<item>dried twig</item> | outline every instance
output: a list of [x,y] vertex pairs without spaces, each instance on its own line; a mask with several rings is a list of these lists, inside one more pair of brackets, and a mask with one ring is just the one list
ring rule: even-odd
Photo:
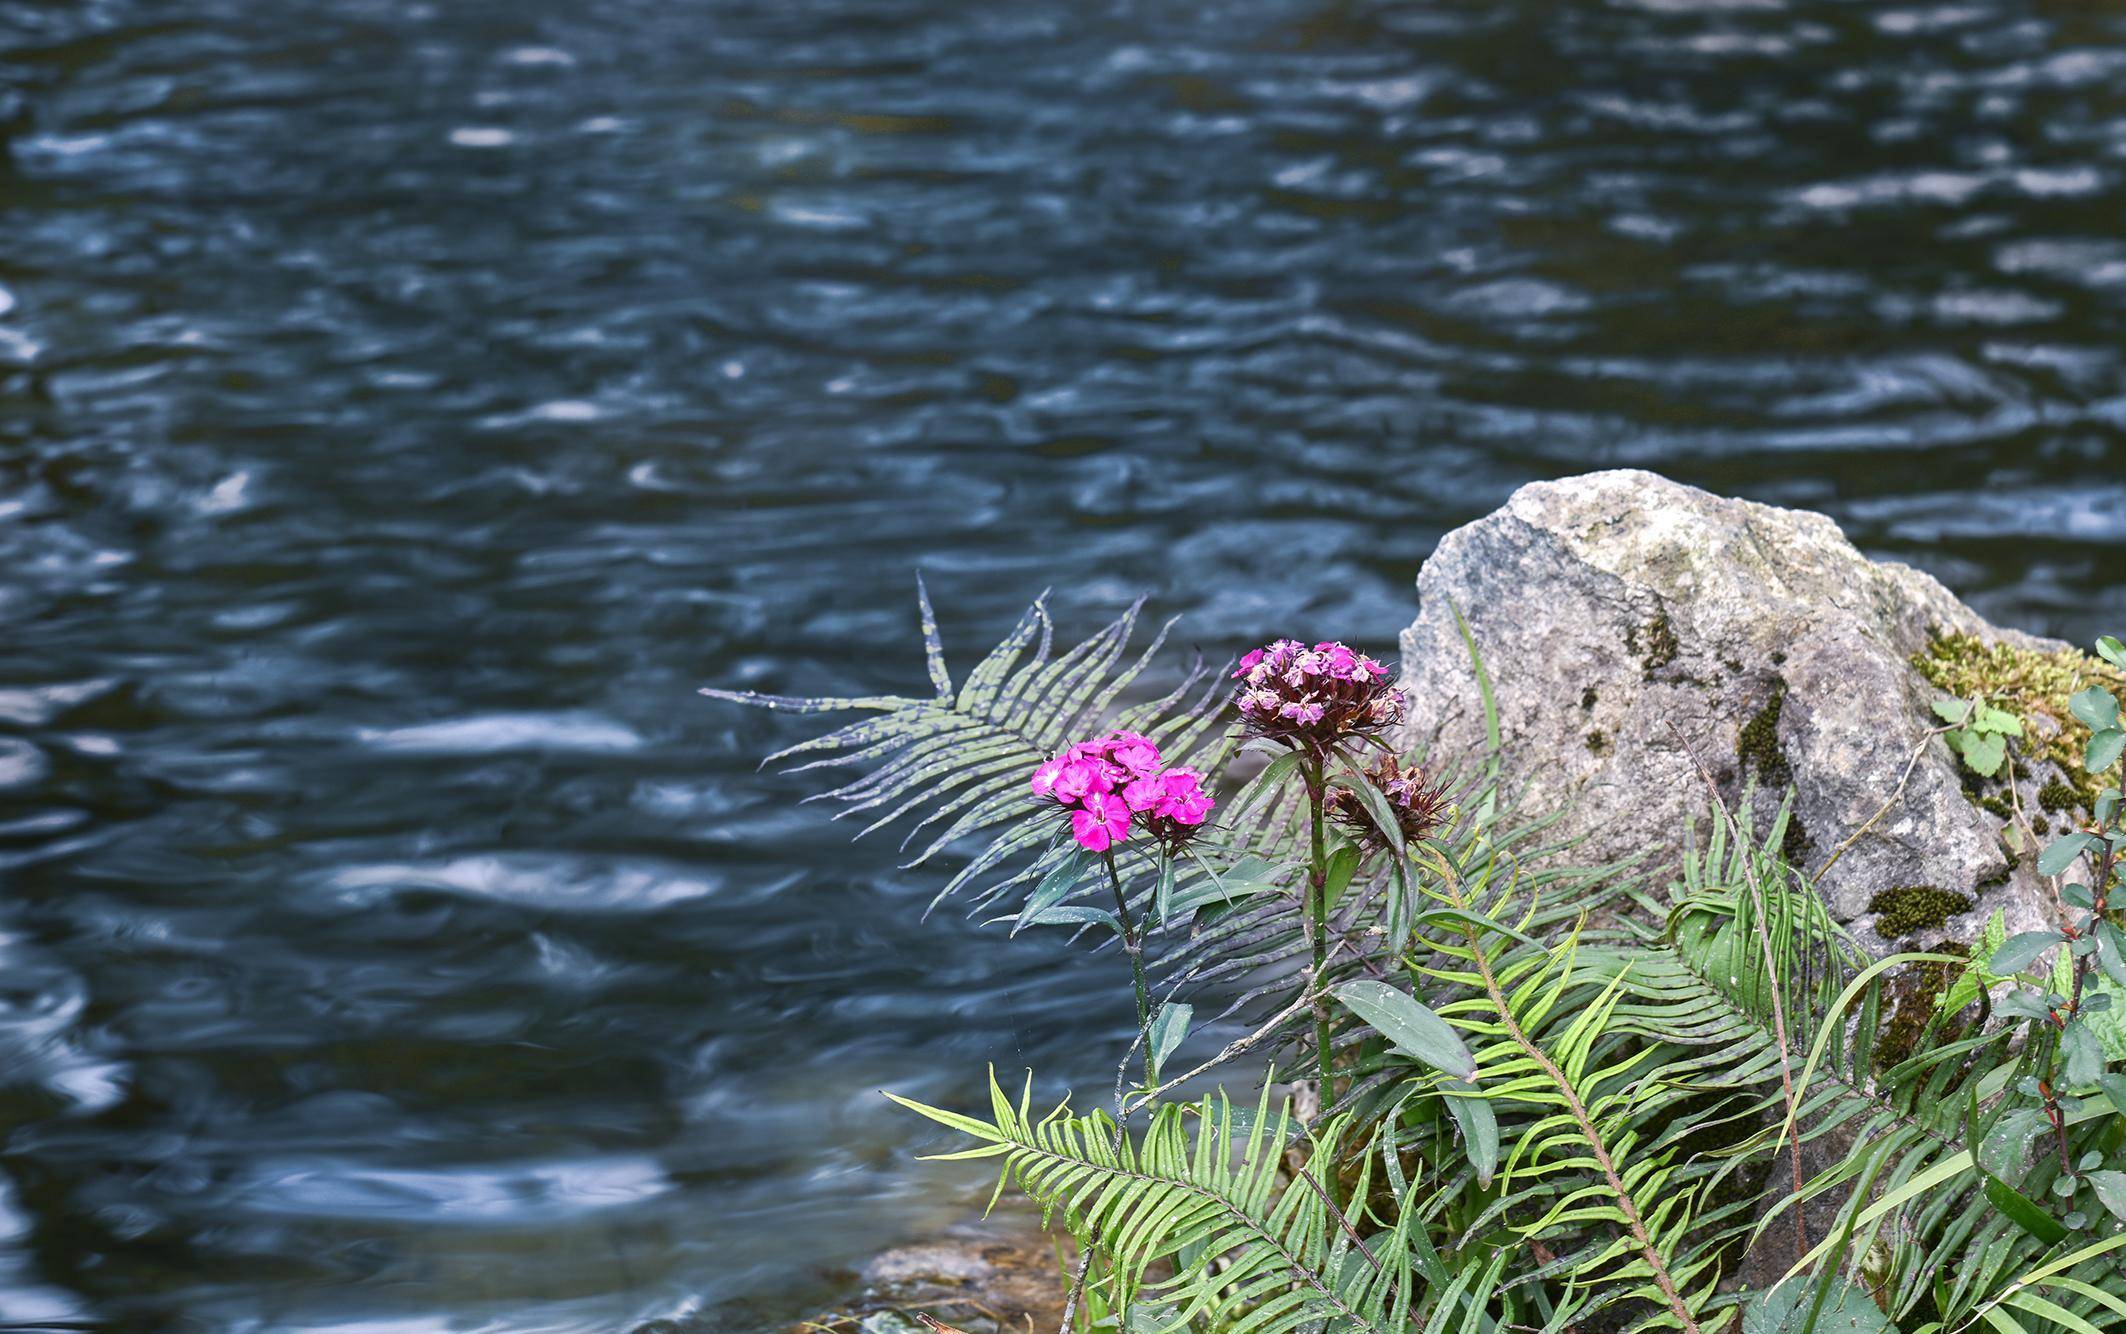
[[1888,798],[1868,819],[1839,844],[1827,861],[1807,878],[1811,886],[1817,885],[1847,851],[1896,805],[1931,740],[1935,737],[1956,729],[1957,723],[1928,729],[1908,760],[1897,784]]

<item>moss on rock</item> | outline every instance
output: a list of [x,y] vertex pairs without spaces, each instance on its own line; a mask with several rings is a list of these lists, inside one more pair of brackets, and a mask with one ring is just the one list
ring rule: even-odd
[[[1768,702],[1744,724],[1738,736],[1736,751],[1740,771],[1746,779],[1753,771],[1759,782],[1774,791],[1783,793],[1793,782],[1793,770],[1778,739],[1778,726],[1788,688],[1784,680],[1775,678],[1773,689]],[[1797,811],[1790,811],[1781,844],[1781,855],[1789,865],[1800,866],[1809,856],[1813,842]]]
[[1657,611],[1651,621],[1627,631],[1626,644],[1630,651],[1641,656],[1642,676],[1650,680],[1657,670],[1673,662],[1680,652],[1680,641],[1665,609]]
[[1775,685],[1769,701],[1743,725],[1737,743],[1737,758],[1745,775],[1754,770],[1761,782],[1775,789],[1783,789],[1792,783],[1792,770],[1779,743],[1777,729],[1787,690],[1785,682],[1781,679]]
[[1876,914],[1876,931],[1886,939],[1895,939],[1923,930],[1938,929],[1946,924],[1949,917],[1968,912],[1974,904],[1969,895],[1930,885],[1907,885],[1884,890],[1873,896],[1868,905],[1868,911]]
[[[2040,802],[2053,811],[2092,804],[2102,784],[2100,776],[2083,773],[2081,762],[2090,729],[2070,713],[2068,697],[2093,684],[2102,684],[2117,693],[2126,692],[2126,672],[2111,667],[2100,659],[2076,649],[2035,650],[1964,634],[1940,635],[1912,659],[1913,668],[1936,689],[1956,698],[1983,696],[2024,720],[2027,732],[2016,747],[2033,771],[2039,761],[2049,761],[2058,773],[2040,792]],[[2055,791],[2049,803],[2043,795],[2056,784],[2067,793]],[[2044,719],[2048,725],[2030,728],[2033,719]]]
[[[1926,962],[1904,970],[1889,987],[1896,1003],[1878,1035],[1873,1058],[1878,1069],[1887,1069],[1910,1057],[1918,1047],[1935,1012],[1938,1000],[1967,965]],[[1944,940],[1933,946],[1930,952],[1970,958],[1969,945]],[[1945,1036],[1952,1037],[1962,1029],[1960,1025],[1953,1025]]]
[[2080,792],[2056,775],[2041,786],[2037,794],[2038,803],[2045,811],[2057,814],[2083,805]]

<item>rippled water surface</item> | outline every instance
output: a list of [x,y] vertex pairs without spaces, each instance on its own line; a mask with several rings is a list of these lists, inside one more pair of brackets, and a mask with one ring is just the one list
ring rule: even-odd
[[928,572],[952,647],[977,652],[1045,585],[1077,626],[1146,591],[1214,653],[1286,629],[1390,646],[1432,543],[1527,480],[1620,463],[1835,514],[1867,549],[1920,562],[1998,618],[2083,639],[2126,620],[2126,24],[2114,7],[1987,0],[1917,6],[1744,0],[1539,3],[534,0],[0,0],[0,1322],[138,1330],[616,1330],[665,1314],[747,1324],[820,1300],[827,1271],[964,1208],[967,1178],[909,1164],[924,1137],[873,1090],[964,1099],[987,1061],[1097,1087],[1131,1018],[1120,962],[917,912],[935,883],[791,806],[800,780],[752,773],[757,754],[800,730],[699,699],[703,682],[825,692],[921,687],[911,572]]

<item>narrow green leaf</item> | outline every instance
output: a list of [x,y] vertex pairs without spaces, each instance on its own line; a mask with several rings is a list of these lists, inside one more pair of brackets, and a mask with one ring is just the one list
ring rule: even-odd
[[1074,925],[1095,924],[1104,925],[1117,934],[1121,934],[1120,924],[1114,913],[1108,910],[1088,906],[1063,904],[1050,907],[1027,921],[1028,925]]
[[1485,723],[1488,754],[1492,757],[1493,767],[1497,765],[1502,749],[1502,736],[1499,715],[1492,683],[1471,631],[1459,608],[1450,600],[1450,608],[1457,627],[1469,655],[1474,676],[1478,685]]
[[1999,1178],[1986,1173],[1985,1195],[1998,1211],[2046,1245],[2055,1245],[2069,1236],[2069,1231],[2034,1202]]
[[1043,914],[1069,896],[1078,886],[1085,870],[1086,860],[1082,851],[1074,849],[1044,876],[1015,920],[1011,931],[1012,935],[1039,920]]
[[1397,818],[1388,798],[1370,778],[1353,762],[1340,777],[1339,782],[1358,797],[1370,820],[1393,852],[1399,857],[1404,854],[1404,838],[1400,822]]
[[2115,666],[2126,668],[2126,648],[2117,637],[2106,635],[2095,641],[2095,651],[2108,662]]
[[1497,1169],[1500,1151],[1499,1130],[1495,1114],[1488,1099],[1475,1095],[1476,1086],[1463,1080],[1450,1078],[1441,1082],[1447,1109],[1461,1131],[1463,1147],[1475,1172],[1478,1188],[1489,1188]]
[[938,624],[924,581],[919,571],[917,575],[919,609],[922,635],[924,640],[928,672],[938,698],[949,699],[953,693],[951,678],[944,659]]
[[1301,766],[1303,758],[1298,751],[1288,751],[1269,762],[1253,781],[1253,786],[1262,789],[1268,789],[1284,782]]
[[1325,890],[1326,905],[1331,909],[1335,908],[1350,884],[1361,860],[1360,850],[1354,845],[1348,843],[1339,847],[1330,855],[1326,869]]

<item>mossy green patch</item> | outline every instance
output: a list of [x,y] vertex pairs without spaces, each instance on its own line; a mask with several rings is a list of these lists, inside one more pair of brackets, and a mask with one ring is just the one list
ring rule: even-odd
[[1892,940],[1923,930],[1938,929],[1946,924],[1949,917],[1970,911],[1974,903],[1968,895],[1931,885],[1907,885],[1881,891],[1871,898],[1867,911],[1877,914],[1876,929],[1883,938]]
[[[1787,690],[1784,679],[1775,679],[1773,690],[1766,704],[1744,724],[1738,736],[1736,758],[1745,780],[1753,771],[1761,785],[1782,793],[1793,783],[1793,772],[1778,739],[1778,727]],[[1791,865],[1799,867],[1807,858],[1814,844],[1798,813],[1790,812],[1781,844],[1781,855]]]
[[2044,810],[2055,814],[2071,810],[2081,805],[2081,794],[2072,786],[2056,775],[2039,788],[2037,795],[2038,802]]
[[1597,756],[1605,754],[1609,748],[1609,740],[1604,732],[1598,729],[1586,734],[1585,743],[1588,750]]
[[1665,609],[1656,612],[1653,618],[1643,625],[1626,630],[1626,646],[1632,653],[1639,654],[1644,678],[1651,679],[1657,670],[1674,661],[1680,652],[1680,642]]
[[1792,782],[1792,771],[1778,740],[1777,730],[1787,689],[1782,679],[1776,683],[1768,702],[1745,723],[1738,738],[1737,757],[1745,776],[1753,770],[1763,784],[1781,791]]
[[1787,825],[1781,840],[1781,857],[1789,866],[1800,869],[1808,859],[1813,846],[1813,841],[1802,822],[1798,812],[1790,812]]
[[[1968,965],[1927,962],[1904,970],[1889,987],[1895,1002],[1891,1013],[1878,1035],[1873,1055],[1878,1069],[1886,1069],[1907,1059],[1916,1051],[1936,1011],[1938,999]],[[1963,943],[1944,941],[1933,946],[1929,952],[1969,958],[1971,949]],[[1952,1023],[1943,1038],[1952,1038],[1961,1032],[1962,1025]]]
[[[2035,771],[2039,761],[2049,761],[2059,774],[2052,781],[2073,794],[2072,802],[2061,804],[2064,795],[2055,791],[2052,802],[2039,801],[2052,811],[2091,805],[2103,784],[2101,776],[2084,773],[2081,761],[2090,734],[2087,726],[2070,713],[2068,697],[2091,685],[2104,685],[2115,693],[2126,692],[2126,673],[2087,653],[2072,648],[2044,651],[1988,642],[1974,635],[1952,634],[1938,637],[1911,660],[1918,673],[1938,690],[1962,700],[1978,695],[2025,720],[2026,734],[2015,746],[2026,771]],[[2033,718],[2044,718],[2051,726],[2030,728]]]

